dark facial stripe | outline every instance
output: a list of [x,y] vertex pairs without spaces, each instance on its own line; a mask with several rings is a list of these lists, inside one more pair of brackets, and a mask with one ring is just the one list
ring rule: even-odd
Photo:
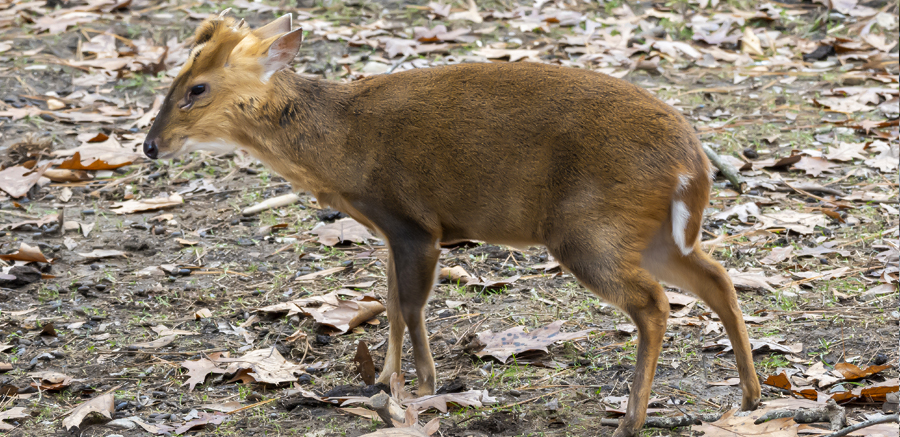
[[198,34],[196,38],[195,43],[197,45],[203,44],[209,41],[224,22],[220,20],[216,20],[214,21],[210,21],[208,25],[204,26]]

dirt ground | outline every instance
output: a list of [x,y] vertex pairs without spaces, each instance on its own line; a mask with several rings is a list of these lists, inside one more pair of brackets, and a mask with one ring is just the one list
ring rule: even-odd
[[[27,3],[0,1],[0,158],[3,168],[61,158],[52,154],[110,137],[130,153],[144,139],[157,97],[164,95],[184,57],[199,20],[228,6],[254,28],[291,11],[296,25],[310,30],[295,64],[296,71],[343,82],[386,71],[400,61],[398,70],[477,60],[505,62],[516,56],[610,73],[648,89],[679,110],[695,125],[702,142],[739,167],[746,184],[742,195],[721,174],[716,178],[703,230],[704,247],[733,274],[751,338],[760,342],[753,355],[760,380],[785,372],[807,382],[817,362],[831,370],[836,363],[890,366],[877,374],[818,388],[829,395],[897,380],[900,311],[897,284],[898,224],[897,135],[897,46],[897,2],[856,2],[843,13],[817,2],[687,1],[660,2],[566,1],[519,4],[509,1],[476,2],[483,22],[454,18],[424,1],[94,2],[55,0]],[[0,297],[0,321],[3,409],[22,407],[23,416],[5,417],[11,435],[152,436],[152,432],[92,416],[69,432],[63,422],[76,406],[105,393],[114,394],[112,418],[141,417],[146,423],[178,426],[229,401],[253,407],[227,415],[222,423],[185,432],[215,435],[360,436],[384,425],[300,394],[299,388],[327,396],[359,392],[364,385],[354,362],[358,341],[367,343],[378,371],[385,354],[388,325],[385,313],[340,335],[329,336],[311,316],[257,311],[264,307],[350,287],[384,301],[386,249],[380,240],[325,246],[310,231],[342,217],[303,192],[298,203],[243,216],[242,209],[292,190],[282,178],[243,155],[198,153],[171,161],[137,160],[114,170],[88,170],[79,181],[42,180],[20,197],[0,193],[0,252],[11,255],[27,243],[53,262],[17,263],[44,275],[17,283],[4,277]],[[571,275],[558,270],[544,248],[517,249],[475,242],[446,248],[440,263],[504,285],[487,288],[441,279],[426,309],[439,386],[446,391],[487,390],[494,404],[420,413],[423,422],[440,417],[442,436],[593,436],[613,433],[600,419],[615,418],[632,380],[637,335],[627,316],[590,295]],[[654,381],[651,408],[665,415],[727,411],[741,404],[733,353],[722,351],[723,330],[704,303],[675,303]],[[533,364],[474,356],[473,336],[522,326],[529,331],[564,319],[563,331],[595,330],[587,338],[554,344]],[[228,373],[213,373],[189,390],[187,363],[228,351],[233,357],[268,347],[303,369],[292,383],[266,384]],[[178,192],[183,204],[121,215],[112,206],[129,199],[149,199]],[[861,397],[843,403],[852,422],[866,420],[890,407],[883,399]],[[734,18],[733,39],[702,41],[698,16],[713,23],[718,13]],[[470,29],[460,37],[438,36],[430,45],[382,39],[413,40],[414,26]],[[635,23],[631,43],[616,45],[621,32],[587,32],[588,23]],[[403,357],[408,391],[415,390],[415,371],[408,339]],[[701,435],[683,426],[675,429],[645,428],[641,435]],[[763,401],[793,398],[789,390],[763,384]],[[698,55],[665,43],[632,53],[625,50],[654,40],[704,49]],[[791,43],[759,42],[760,32],[776,32]],[[605,40],[594,47],[574,40],[588,34]],[[61,213],[55,222],[8,226]],[[468,2],[450,2],[450,14],[468,11]],[[304,276],[335,267],[347,268],[309,280]],[[95,250],[122,251],[111,257],[89,255]],[[761,53],[750,51],[754,29]],[[499,58],[483,49],[507,50]],[[749,59],[745,64],[718,52]]]

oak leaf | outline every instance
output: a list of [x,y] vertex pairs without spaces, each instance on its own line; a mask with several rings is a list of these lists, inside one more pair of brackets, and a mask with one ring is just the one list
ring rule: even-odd
[[67,418],[63,419],[63,424],[68,431],[78,427],[87,415],[94,413],[100,414],[108,419],[112,420],[112,415],[115,411],[114,400],[114,393],[108,393],[85,402],[77,406]]
[[475,353],[477,357],[491,356],[504,363],[513,355],[531,351],[537,351],[548,352],[547,346],[559,341],[564,341],[587,337],[595,329],[590,329],[574,332],[559,332],[560,327],[565,323],[562,319],[545,326],[526,333],[523,326],[514,327],[498,333],[494,333],[489,330],[478,334],[478,341],[485,346],[481,351]]

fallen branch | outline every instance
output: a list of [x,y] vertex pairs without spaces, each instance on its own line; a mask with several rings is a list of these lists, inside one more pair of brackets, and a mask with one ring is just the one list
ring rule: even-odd
[[824,437],[842,437],[860,429],[861,429],[882,423],[895,422],[900,421],[900,415],[896,414],[891,414],[893,415],[884,416],[866,421],[850,426],[828,435]]
[[743,179],[738,173],[737,169],[729,163],[721,158],[717,153],[707,146],[702,146],[703,150],[711,162],[731,183],[735,188],[738,193],[743,194],[742,186],[744,183]]
[[844,408],[840,406],[832,399],[828,399],[824,407],[813,409],[798,409],[794,410],[786,409],[770,410],[753,423],[760,424],[770,420],[785,418],[791,418],[798,423],[806,423],[829,422],[832,431],[836,431],[846,426],[846,412]]
[[[643,427],[664,428],[670,428],[683,427],[691,425],[698,425],[702,422],[715,422],[721,418],[722,413],[699,413],[701,414],[666,417],[656,417],[652,416],[647,418]],[[605,426],[619,426],[620,419],[609,419],[605,418],[601,420],[601,424]]]
[[400,404],[395,401],[391,396],[384,392],[380,392],[370,398],[370,406],[374,409],[381,419],[387,426],[392,427],[394,422],[405,423],[405,412]]

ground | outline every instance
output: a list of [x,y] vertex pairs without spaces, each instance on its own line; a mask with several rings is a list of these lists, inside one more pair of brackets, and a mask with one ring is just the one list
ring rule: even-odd
[[[0,307],[3,413],[12,436],[64,435],[73,408],[107,393],[113,394],[112,418],[138,417],[149,423],[179,426],[202,411],[227,410],[226,401],[252,407],[228,415],[221,424],[187,431],[223,435],[363,435],[384,425],[300,394],[299,388],[328,396],[365,386],[354,361],[359,341],[367,344],[378,372],[386,349],[388,325],[384,312],[343,334],[330,336],[311,316],[259,309],[348,288],[384,301],[386,248],[377,238],[326,246],[311,230],[343,217],[301,190],[299,202],[246,216],[242,209],[293,190],[281,177],[244,155],[200,153],[169,161],[149,161],[136,153],[202,19],[227,7],[254,28],[290,11],[308,33],[293,66],[296,71],[336,81],[455,62],[547,62],[609,73],[647,89],[688,117],[703,144],[739,169],[743,194],[721,174],[716,177],[702,234],[705,249],[732,274],[751,338],[769,343],[753,355],[760,380],[786,372],[797,387],[817,381],[811,369],[820,364],[888,365],[887,369],[854,381],[823,384],[822,393],[834,394],[883,383],[896,393],[898,349],[897,72],[897,4],[885,2],[797,2],[759,4],[751,1],[594,2],[564,1],[519,5],[506,1],[478,2],[473,20],[468,2],[435,3],[387,1],[169,2],[54,0],[28,3],[0,1],[0,185],[0,250],[10,255],[35,246],[51,263],[6,256]],[[471,276],[505,283],[489,288],[441,278],[426,309],[439,385],[454,391],[487,390],[494,404],[423,411],[420,420],[442,419],[438,436],[611,435],[601,418],[614,417],[633,377],[637,333],[624,313],[603,303],[557,266],[543,247],[523,249],[473,242],[444,248],[440,266],[461,267]],[[741,404],[733,354],[714,344],[727,337],[705,303],[675,299],[653,387],[653,405],[664,414],[723,412]],[[594,329],[587,337],[555,344],[539,359],[477,357],[476,334],[522,326],[529,332],[559,320],[566,332]],[[233,371],[202,376],[193,390],[185,363],[273,348],[298,369],[291,383],[266,384]],[[97,415],[80,423],[79,435],[152,435],[140,427],[123,430]],[[889,407],[882,398],[862,396],[845,402],[851,421],[865,420]],[[134,161],[114,169],[59,169],[68,149],[106,163]],[[171,206],[121,214],[117,204],[179,193]],[[26,185],[22,169],[53,161],[50,172]],[[644,428],[642,435],[698,435],[686,428]],[[409,392],[416,386],[408,339],[403,364]],[[789,390],[763,384],[763,401],[792,397]],[[310,279],[306,275],[337,267],[346,269]]]

